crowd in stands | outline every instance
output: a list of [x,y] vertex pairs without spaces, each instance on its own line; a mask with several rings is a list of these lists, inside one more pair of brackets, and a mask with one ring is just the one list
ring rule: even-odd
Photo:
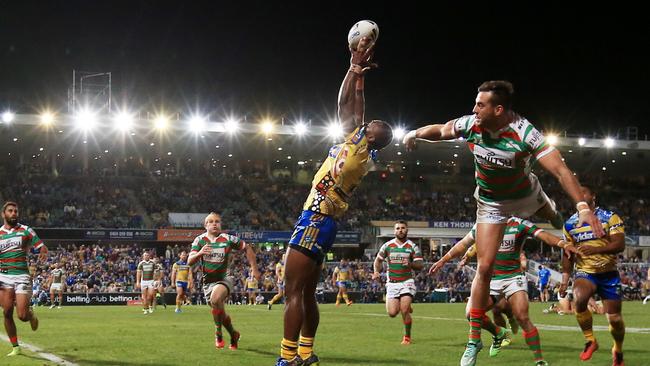
[[[175,292],[175,287],[170,281],[172,264],[178,260],[180,251],[189,249],[178,245],[169,246],[163,251],[136,245],[115,244],[105,245],[83,245],[67,244],[51,249],[46,263],[37,263],[34,257],[30,262],[30,267],[34,280],[34,301],[47,296],[52,264],[56,263],[65,273],[65,293],[101,293],[134,292],[137,266],[141,259],[143,251],[147,250],[156,255],[157,260],[163,267],[163,285],[166,292]],[[427,268],[415,274],[415,280],[419,290],[428,293],[436,289],[446,288],[454,294],[469,292],[471,280],[466,271],[450,265],[434,277],[427,276]],[[372,262],[363,262],[358,259],[350,262],[353,272],[350,290],[361,292],[360,298],[367,302],[374,302],[381,299],[385,291],[385,277],[376,280],[372,279]],[[282,257],[282,251],[275,248],[271,250],[262,250],[257,253],[258,266],[262,275],[258,285],[261,292],[278,292],[275,265]],[[229,267],[231,274],[235,280],[232,302],[245,302],[246,293],[244,280],[249,274],[249,266],[243,253],[234,255]],[[327,262],[321,277],[320,292],[337,292],[332,278],[332,273],[338,262]],[[201,302],[201,273],[195,267],[193,296],[194,302]]]
[[[133,292],[137,266],[145,250],[150,251],[163,267],[163,275],[162,279],[165,292],[175,292],[175,286],[170,281],[172,264],[178,260],[180,252],[189,248],[178,245],[169,245],[165,248],[148,248],[133,244],[84,245],[66,244],[51,249],[46,264],[37,263],[34,258],[30,263],[30,269],[34,277],[34,302],[43,304],[47,302],[48,284],[52,264],[56,263],[63,269],[65,276],[65,293],[97,293]],[[473,276],[472,264],[462,268],[455,263],[449,263],[434,276],[429,276],[427,272],[431,262],[437,260],[438,256],[427,256],[425,268],[413,275],[419,292],[418,301],[429,301],[435,290],[447,292],[449,301],[463,302],[469,293]],[[350,281],[350,291],[358,293],[357,302],[375,302],[384,300],[385,288],[385,273],[378,279],[372,280],[373,264],[367,257],[349,261],[353,275]],[[626,297],[630,299],[641,299],[650,293],[650,282],[647,276],[650,263],[641,261],[637,256],[626,257],[621,255],[619,269]],[[262,274],[259,284],[260,292],[273,293],[278,291],[275,265],[281,258],[283,251],[275,247],[270,250],[259,250],[257,254],[258,265]],[[230,265],[230,272],[235,280],[233,293],[230,299],[233,303],[246,303],[247,295],[244,281],[249,274],[249,266],[243,253],[235,253]],[[332,276],[335,267],[339,265],[339,261],[329,261],[324,268],[318,289],[320,294],[337,291]],[[556,254],[529,252],[528,257],[551,267],[560,259]],[[200,273],[195,267],[192,303],[204,303],[201,288]],[[531,294],[534,298],[534,283],[531,282]],[[552,283],[556,288],[558,283]]]
[[[35,163],[9,167],[0,165],[0,173],[13,179],[11,184],[3,184],[0,190],[0,199],[18,201],[22,209],[22,221],[35,227],[124,228],[161,228],[170,227],[168,212],[207,212],[219,210],[231,230],[291,230],[310,189],[309,183],[298,184],[284,173],[272,177],[258,165],[219,170],[209,166],[187,165],[181,174],[167,168],[152,167],[146,169],[128,162],[120,169],[121,175],[117,177],[106,173],[106,168],[91,170],[84,175],[77,169],[63,169],[59,175],[53,175],[47,168]],[[392,220],[396,218],[419,221],[474,221],[476,208],[473,196],[473,184],[470,176],[444,176],[446,184],[441,184],[442,178],[435,176],[386,180],[380,172],[371,172],[352,198],[350,209],[339,222],[340,230],[357,230],[369,224],[370,220]],[[633,234],[650,234],[650,197],[644,178],[630,178],[598,175],[580,178],[596,186],[599,204],[618,213],[625,222],[627,232]],[[567,217],[575,210],[555,179],[545,174],[539,174],[545,190]]]

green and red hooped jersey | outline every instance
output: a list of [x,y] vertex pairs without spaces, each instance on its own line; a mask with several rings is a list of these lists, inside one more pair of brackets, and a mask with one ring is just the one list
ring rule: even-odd
[[475,115],[467,115],[454,120],[454,133],[456,137],[465,139],[474,156],[475,166],[475,178],[480,199],[486,202],[494,202],[524,198],[532,194],[533,188],[530,173],[533,162],[541,158],[554,150],[553,146],[547,144],[543,135],[526,119],[517,115],[511,123],[495,133],[491,133],[482,129],[475,124]]

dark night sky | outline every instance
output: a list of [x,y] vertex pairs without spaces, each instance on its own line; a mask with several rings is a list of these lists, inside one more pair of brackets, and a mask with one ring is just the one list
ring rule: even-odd
[[640,9],[573,9],[535,1],[533,8],[482,8],[462,1],[459,7],[428,2],[428,7],[407,1],[362,6],[365,2],[299,2],[264,1],[254,2],[72,1],[0,1],[0,108],[10,107],[21,112],[47,104],[63,107],[72,70],[112,71],[115,101],[128,100],[132,107],[168,105],[185,112],[198,107],[216,117],[225,111],[246,112],[252,117],[268,112],[291,119],[299,115],[317,120],[335,111],[336,94],[348,63],[346,35],[351,25],[361,19],[374,19],[381,27],[375,60],[382,66],[366,78],[367,118],[380,118],[414,127],[429,122],[439,122],[471,112],[476,86],[486,79],[509,79],[517,90],[515,108],[541,128],[582,132],[614,133],[628,126],[638,126],[643,133],[650,133],[644,106],[649,102],[650,63],[646,54],[650,45],[650,28]]

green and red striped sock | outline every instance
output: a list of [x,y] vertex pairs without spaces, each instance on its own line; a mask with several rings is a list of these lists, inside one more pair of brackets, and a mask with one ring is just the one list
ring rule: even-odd
[[215,337],[219,339],[223,339],[222,328],[222,315],[224,311],[220,309],[212,309],[211,312],[213,316],[215,324]]
[[535,361],[543,360],[540,338],[536,326],[530,332],[523,331],[523,336],[527,344],[531,350],[534,354]]
[[476,343],[480,342],[481,338],[481,330],[482,320],[485,315],[485,309],[479,309],[471,308],[469,312],[469,323],[470,327],[469,334],[469,340],[468,338],[469,343]]
[[409,337],[411,336],[411,332],[412,320],[410,319],[408,320],[404,320],[405,334],[405,336]]

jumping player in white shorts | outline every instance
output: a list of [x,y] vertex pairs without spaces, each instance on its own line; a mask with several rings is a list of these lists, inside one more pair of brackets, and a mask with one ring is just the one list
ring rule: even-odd
[[[515,318],[523,330],[525,340],[534,355],[536,364],[543,365],[547,364],[543,357],[540,339],[537,329],[530,320],[528,312],[528,297],[527,288],[528,282],[520,264],[520,253],[522,245],[527,237],[534,237],[549,245],[564,248],[568,245],[564,240],[539,228],[527,220],[511,217],[507,222],[503,240],[496,255],[495,267],[490,285],[490,297],[488,303],[488,309],[499,301],[501,297],[505,298],[511,306]],[[443,267],[449,260],[460,256],[468,250],[468,256],[476,255],[475,246],[476,224],[473,229],[446,254],[430,268],[429,273],[433,274]],[[509,336],[509,331],[494,324],[485,314],[481,320],[480,326],[493,334],[493,343],[490,349],[490,356],[495,357],[500,351],[502,341]],[[575,248],[571,247],[567,249],[575,253]],[[469,318],[469,308],[466,314]]]
[[[473,282],[470,300],[470,327],[467,345],[460,362],[461,366],[476,366],[477,353],[482,349],[480,323],[485,314],[488,303],[491,276],[497,251],[502,242],[507,220],[512,216],[526,218],[535,213],[551,221],[555,228],[562,227],[562,221],[553,204],[543,192],[537,178],[531,172],[533,162],[538,161],[543,168],[554,176],[575,204],[578,211],[580,224],[587,223],[593,226],[596,237],[604,236],[602,226],[583,198],[578,180],[564,162],[559,151],[545,141],[544,136],[527,120],[512,110],[513,86],[509,81],[488,81],[479,86],[472,115],[468,115],[440,124],[429,125],[412,131],[405,135],[403,142],[409,150],[415,149],[417,139],[433,141],[460,139],[466,141],[475,158],[475,170],[477,209],[477,272]],[[538,365],[546,365],[545,361],[539,359]]]

